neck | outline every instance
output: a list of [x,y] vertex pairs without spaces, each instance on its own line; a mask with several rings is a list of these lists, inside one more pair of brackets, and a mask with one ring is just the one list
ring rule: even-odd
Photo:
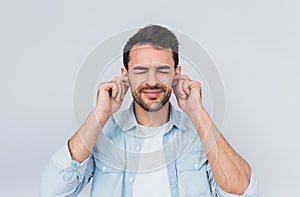
[[134,103],[134,111],[136,118],[137,122],[141,125],[151,127],[160,126],[168,122],[169,121],[169,117],[170,111],[169,113],[170,107],[170,103],[168,102],[159,110],[158,111],[150,112],[143,109],[140,105],[135,102]]

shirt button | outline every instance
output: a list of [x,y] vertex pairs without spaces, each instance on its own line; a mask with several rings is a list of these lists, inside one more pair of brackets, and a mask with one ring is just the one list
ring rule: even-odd
[[129,178],[129,182],[132,183],[133,183],[133,178]]
[[106,169],[106,166],[102,166],[101,170],[102,168],[102,171],[106,171],[107,167]]
[[137,146],[136,149],[138,152],[140,150],[140,146]]
[[194,166],[195,169],[199,169],[200,165],[199,167],[199,163],[195,163]]

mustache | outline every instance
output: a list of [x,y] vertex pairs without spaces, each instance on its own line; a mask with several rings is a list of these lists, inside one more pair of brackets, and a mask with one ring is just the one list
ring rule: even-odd
[[165,92],[167,89],[167,87],[163,85],[158,85],[152,86],[146,85],[144,86],[143,86],[139,88],[139,92],[141,92],[147,90],[160,90]]

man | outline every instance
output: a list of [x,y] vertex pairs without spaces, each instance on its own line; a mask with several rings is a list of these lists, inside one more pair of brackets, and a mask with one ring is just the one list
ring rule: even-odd
[[[91,196],[225,196],[256,196],[255,181],[248,163],[235,152],[216,128],[202,104],[200,83],[192,80],[187,76],[181,74],[181,68],[178,64],[178,42],[176,36],[166,28],[156,25],[150,25],[141,29],[127,41],[123,51],[123,60],[124,66],[121,70],[123,76],[115,77],[111,82],[104,82],[99,85],[96,106],[81,127],[62,149],[54,155],[45,169],[43,174],[40,192],[41,196],[76,196],[90,180],[93,176],[92,183]],[[128,110],[118,111],[129,87],[134,100]],[[182,111],[175,110],[169,100],[173,89],[178,105]]]

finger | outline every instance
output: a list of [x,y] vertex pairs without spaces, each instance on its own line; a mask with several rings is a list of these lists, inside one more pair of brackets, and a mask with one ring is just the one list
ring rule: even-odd
[[123,76],[123,79],[125,87],[124,98],[127,92],[130,87],[129,79],[127,73],[126,76]]
[[178,83],[178,79],[175,79],[175,77],[172,83],[172,86],[175,87],[176,87]]
[[118,96],[120,100],[118,101],[122,101],[123,99],[125,89],[124,82],[120,80],[120,81],[117,82],[120,84],[120,91]]
[[188,80],[184,80],[183,83],[182,88],[183,86],[183,90],[187,98],[190,94],[190,81]]
[[112,98],[114,98],[115,99],[118,93],[118,88],[116,83],[114,82],[110,82],[111,90],[112,94]]
[[182,78],[182,76],[180,75],[175,75],[174,78],[176,80],[178,80]]
[[120,78],[121,83],[122,91],[121,99],[123,100],[125,96],[125,94],[126,94],[129,87],[129,84],[127,75],[123,76]]
[[178,81],[177,90],[178,94],[180,98],[185,99],[186,97],[186,96],[183,90],[183,84],[184,80],[180,80]]
[[175,79],[173,83],[173,90],[176,97],[181,98],[182,98],[181,92],[182,80],[180,79]]
[[120,101],[123,101],[125,95],[127,91],[126,85],[125,85],[123,81],[120,81],[121,87]]
[[192,80],[186,75],[181,75],[182,78],[188,80]]
[[201,83],[199,82],[195,82],[191,84],[191,88],[195,88],[199,90],[201,99],[202,97],[202,92]]
[[181,80],[192,80],[186,75],[175,75],[174,79]]
[[[121,78],[122,84],[125,88],[126,91],[129,87],[129,84],[128,77],[126,76],[124,76]],[[126,93],[126,92],[125,91],[125,93]]]
[[122,85],[123,89],[122,100],[123,100],[129,88],[130,87],[126,85],[126,82],[123,82]]
[[181,75],[181,70],[179,70],[175,69],[175,75]]
[[118,90],[117,94],[115,98],[116,101],[119,102],[121,101],[122,91],[122,84],[120,83],[123,83],[119,80],[117,81],[115,81],[116,87],[117,85]]
[[117,88],[117,92],[115,96],[113,98],[118,102],[120,102],[120,98],[122,95],[122,85],[118,82],[123,78],[119,76],[115,77],[114,77],[112,81],[113,82],[116,84]]
[[190,92],[190,87],[191,79],[186,75],[177,75],[175,80],[178,81],[180,81],[180,85],[179,86],[180,90],[179,91],[182,98],[187,98],[189,96]]
[[125,86],[129,87],[129,84],[127,74],[126,76],[122,76],[121,79],[121,80]]

